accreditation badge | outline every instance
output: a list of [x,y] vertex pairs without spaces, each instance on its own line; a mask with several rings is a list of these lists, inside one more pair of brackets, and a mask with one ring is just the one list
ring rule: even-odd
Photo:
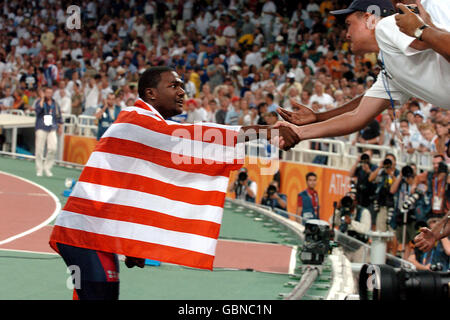
[[44,125],[47,126],[51,126],[53,123],[53,119],[52,115],[44,115],[43,119],[44,121]]
[[433,201],[432,210],[435,211],[441,211],[442,203],[443,198],[442,200],[442,198],[436,195],[434,196],[433,197]]

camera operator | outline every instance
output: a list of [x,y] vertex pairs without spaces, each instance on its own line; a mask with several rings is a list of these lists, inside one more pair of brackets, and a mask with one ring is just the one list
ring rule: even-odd
[[417,201],[424,196],[425,189],[423,185],[416,187],[415,182],[415,173],[412,167],[406,164],[402,169],[399,175],[395,180],[390,189],[391,194],[394,194],[395,210],[394,215],[390,222],[390,226],[395,230],[396,239],[402,243],[402,248],[404,251],[403,258],[407,259],[410,254],[408,245],[413,239],[415,235],[415,227],[418,220],[417,213]]
[[[276,213],[276,209],[280,209],[286,211],[287,207],[287,197],[285,194],[279,193],[278,184],[277,180],[273,180],[269,185],[265,192],[261,201],[261,204],[267,206],[271,207]],[[289,217],[285,214],[281,214],[282,216],[287,217]]]
[[[371,202],[371,198],[374,192],[372,183],[368,181],[370,173],[374,171],[378,167],[371,163],[372,150],[367,150],[361,154],[358,160],[352,167],[349,173],[350,177],[356,177],[356,190],[360,201],[359,205],[369,209]],[[375,221],[372,221],[373,224]]]
[[257,185],[255,181],[250,180],[248,176],[248,172],[246,168],[241,168],[239,171],[238,176],[234,183],[229,186],[228,192],[235,192],[235,198],[255,203],[256,196],[257,192]]
[[[333,225],[333,218],[334,216],[334,226],[338,227],[339,231],[365,243],[369,242],[367,234],[371,228],[371,215],[368,209],[363,207],[358,204],[358,196],[355,191],[347,193],[340,201],[333,216],[330,219],[329,223]],[[350,244],[343,246],[347,257],[352,262],[363,262],[363,254],[364,248],[361,246],[348,243]]]
[[393,215],[394,209],[394,201],[393,194],[390,193],[390,189],[395,179],[399,174],[399,172],[396,168],[396,157],[392,154],[388,153],[380,164],[370,175],[368,179],[369,182],[373,182],[375,186],[373,205],[373,213],[377,219],[375,219],[376,231],[387,232],[390,219]]

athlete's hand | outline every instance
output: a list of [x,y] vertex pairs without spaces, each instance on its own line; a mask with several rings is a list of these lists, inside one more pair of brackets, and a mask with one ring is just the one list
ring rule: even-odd
[[143,268],[145,265],[145,259],[142,258],[138,258],[126,256],[125,261],[126,266],[129,268],[133,268],[135,266],[139,266],[137,267]]

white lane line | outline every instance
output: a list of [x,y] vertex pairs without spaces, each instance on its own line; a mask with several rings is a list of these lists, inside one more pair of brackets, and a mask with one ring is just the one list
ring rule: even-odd
[[0,174],[2,174],[21,180],[25,182],[33,185],[41,189],[47,193],[54,200],[56,207],[53,213],[44,221],[38,225],[30,229],[23,232],[10,237],[1,241],[0,240],[0,245],[6,244],[19,238],[23,237],[36,231],[47,225],[56,218],[59,213],[61,209],[61,204],[58,198],[51,191],[44,187],[34,182],[24,178],[1,171]]

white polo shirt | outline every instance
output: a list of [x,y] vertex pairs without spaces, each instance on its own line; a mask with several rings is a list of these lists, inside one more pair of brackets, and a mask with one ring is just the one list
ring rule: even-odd
[[[402,104],[406,102],[410,97],[414,97],[422,99],[438,107],[450,109],[450,63],[445,60],[441,55],[430,49],[419,51],[408,46],[416,39],[401,32],[396,24],[394,15],[381,19],[376,26],[375,33],[376,39],[380,48],[379,59],[384,61],[386,70],[390,77],[386,80],[393,99],[398,101]],[[377,80],[369,90],[367,90],[365,96],[389,99],[387,92],[383,83],[383,73],[380,73]]]

